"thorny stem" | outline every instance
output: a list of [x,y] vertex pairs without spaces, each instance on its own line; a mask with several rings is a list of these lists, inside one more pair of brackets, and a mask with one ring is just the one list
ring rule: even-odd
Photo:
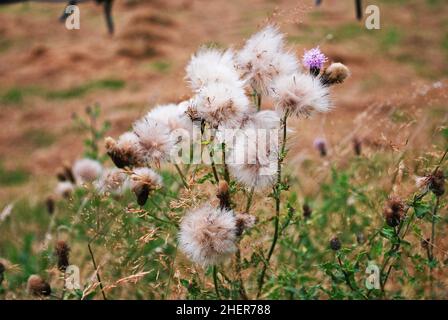
[[[405,229],[400,239],[399,235],[404,223],[403,221],[399,227],[396,231],[396,236],[399,241],[397,244],[393,244],[388,252],[388,257],[384,261],[381,267],[380,272],[380,276],[382,276],[393,254],[397,252],[400,248],[402,239],[403,241],[415,217],[415,212],[413,212],[408,221]],[[388,269],[383,281],[380,280],[381,289],[383,296],[385,293],[385,287],[391,273],[393,264],[391,264]],[[411,204],[408,209],[413,206],[427,194],[427,191],[415,196]],[[372,292],[370,290],[369,294]]]
[[59,299],[64,300],[66,289],[66,270],[64,270],[63,273],[63,285],[61,297],[61,298]]
[[239,286],[239,292],[242,300],[248,300],[248,297],[245,288],[243,280],[241,270],[242,272],[241,263],[241,255],[240,244],[238,240],[236,255],[236,266],[235,266],[237,274]]
[[[439,204],[439,199],[441,198],[437,195],[436,200],[432,214],[432,226],[431,237],[429,245],[428,255],[428,259],[431,263],[434,259],[434,253],[433,249],[435,245],[435,229],[437,212]],[[434,282],[433,275],[433,268],[430,264],[429,269],[430,290],[431,297],[434,297],[433,286],[433,280]]]
[[213,278],[215,290],[216,294],[218,299],[222,299],[221,298],[219,291],[218,281],[217,274],[217,268],[214,264],[213,269]]
[[274,219],[274,233],[271,245],[268,254],[266,261],[263,266],[259,280],[257,298],[261,295],[262,290],[264,283],[265,274],[276,245],[278,239],[279,231],[280,204],[281,188],[281,174],[282,164],[285,156],[286,146],[287,128],[287,124],[288,112],[285,113],[281,121],[281,128],[283,132],[281,150],[280,154],[278,155],[277,168],[277,181],[273,189],[273,195],[275,199],[275,203],[276,213]]
[[222,149],[222,160],[224,168],[224,178],[227,183],[230,184],[230,177],[227,164],[226,161],[226,153],[225,151],[226,145],[224,141],[221,145]]
[[356,288],[353,286],[350,280],[349,274],[347,272],[344,267],[341,259],[339,255],[337,257],[339,265],[340,265],[342,273],[343,273],[347,286],[354,292],[362,295],[364,299],[366,299],[367,301],[368,297],[365,294],[361,292]]
[[[244,284],[241,272],[242,268],[241,267],[241,254],[240,245],[240,241],[239,239],[237,246],[236,258],[236,262],[235,266],[239,284],[239,289],[241,297],[243,300],[247,300],[248,298],[244,285]],[[254,187],[252,187],[248,196],[247,201],[245,213],[248,214],[249,212],[253,196],[254,191]]]
[[91,247],[91,243],[89,241],[88,245],[88,249],[91,257],[92,263],[94,267],[96,274],[97,279],[99,283],[99,284],[102,294],[104,300],[107,300],[106,294],[105,294],[103,286],[101,279],[100,273],[96,263],[94,255]]
[[342,273],[343,273],[347,286],[353,291],[356,291],[352,285],[350,280],[349,276],[345,270],[343,266],[343,264],[339,255],[337,257],[339,265],[340,265]]
[[216,184],[220,183],[219,182],[219,177],[217,172],[216,167],[214,160],[214,153],[213,146],[214,136],[213,134],[210,140],[210,150],[209,152],[211,164],[213,174],[215,181]]
[[175,167],[181,179],[183,184],[186,189],[189,189],[189,187],[186,181],[184,174],[183,175],[182,171],[178,165],[179,164],[174,164]]

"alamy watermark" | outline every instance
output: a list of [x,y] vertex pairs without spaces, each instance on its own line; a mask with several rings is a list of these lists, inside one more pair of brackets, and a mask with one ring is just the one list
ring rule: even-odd
[[369,30],[378,30],[381,28],[380,15],[380,10],[378,6],[376,5],[370,5],[366,7],[365,12],[367,16],[365,20],[365,27]]
[[65,25],[66,29],[71,30],[79,30],[80,28],[80,10],[78,6],[76,5],[68,5],[65,9],[66,18],[65,23]]

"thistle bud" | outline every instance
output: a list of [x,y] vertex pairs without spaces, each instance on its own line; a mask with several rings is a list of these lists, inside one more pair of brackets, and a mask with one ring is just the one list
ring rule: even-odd
[[48,196],[45,202],[46,208],[49,215],[52,215],[54,213],[55,207],[55,202],[53,196]]
[[55,252],[56,257],[57,255],[58,261],[58,268],[59,270],[64,272],[67,268],[69,265],[69,256],[70,248],[65,241],[60,240],[56,243]]
[[425,239],[422,239],[421,242],[421,247],[426,250],[429,248],[430,240],[429,238]]
[[119,137],[118,141],[116,141],[110,137],[105,138],[105,145],[107,153],[115,165],[119,168],[132,167],[137,166],[141,164],[141,158],[138,150],[139,140],[137,136],[132,132],[126,132]]
[[365,236],[362,232],[358,232],[360,233],[357,233],[356,237],[357,243],[361,245],[362,244],[365,242]]
[[330,247],[333,251],[337,251],[341,249],[341,244],[340,240],[336,237],[335,237],[330,240]]
[[356,137],[353,140],[353,147],[354,151],[357,156],[360,156],[362,151],[362,144],[360,139]]
[[445,177],[443,171],[439,169],[438,169],[430,176],[429,185],[429,189],[438,197],[442,196],[444,194],[445,190],[445,185],[444,187],[445,181]]
[[220,207],[223,209],[231,209],[230,201],[229,188],[228,183],[224,180],[220,180],[222,181],[219,181],[217,193],[217,197],[220,201]]
[[128,161],[126,159],[123,155],[118,149],[117,147],[117,143],[114,139],[110,137],[106,137],[105,140],[105,145],[107,153],[116,167],[119,168],[123,168],[129,165]]
[[143,206],[146,204],[149,194],[150,190],[148,185],[141,185],[133,189],[137,199],[137,203],[141,206]]
[[387,201],[383,211],[383,214],[387,224],[392,227],[395,227],[399,225],[405,213],[405,207],[403,201],[399,198],[394,196],[394,197],[389,198],[389,200]]
[[141,206],[145,205],[146,202],[150,193],[151,192],[158,189],[162,187],[162,177],[155,172],[151,169],[147,168],[136,168],[131,176],[131,189],[135,194],[137,198],[137,203]]
[[255,225],[256,221],[256,217],[252,215],[245,213],[239,214],[241,213],[235,215],[236,219],[237,235],[240,236],[243,232],[243,231],[251,228]]
[[51,293],[51,288],[49,284],[43,280],[40,276],[36,275],[31,275],[28,279],[27,286],[27,290],[29,294],[36,296],[49,296]]
[[66,180],[70,181],[71,183],[75,184],[76,182],[74,175],[72,171],[71,166],[69,163],[64,163],[62,169],[64,174],[66,178]]
[[340,63],[332,63],[329,67],[325,69],[321,77],[321,83],[326,86],[328,86],[342,83],[348,76],[349,78],[350,72],[349,70],[344,64]]
[[4,275],[5,267],[0,261],[0,287],[4,279]]
[[307,219],[311,217],[312,211],[311,207],[306,203],[302,205],[303,215],[306,220]]
[[320,152],[321,157],[325,157],[327,154],[327,144],[325,139],[323,138],[316,138],[313,144],[316,150]]

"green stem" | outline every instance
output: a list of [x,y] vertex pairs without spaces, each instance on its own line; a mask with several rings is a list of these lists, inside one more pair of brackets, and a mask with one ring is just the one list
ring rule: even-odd
[[280,154],[278,155],[277,168],[277,181],[273,189],[273,195],[275,199],[275,209],[276,211],[274,219],[274,234],[270,248],[268,254],[266,261],[263,266],[259,280],[257,298],[260,296],[263,288],[266,271],[275,248],[278,239],[279,231],[279,223],[281,200],[280,198],[281,194],[281,174],[282,164],[285,157],[286,146],[287,128],[287,124],[288,112],[285,113],[281,121],[281,128],[283,132],[281,150]]
[[[431,238],[430,240],[429,247],[429,253],[428,251],[429,256],[428,259],[429,259],[431,263],[434,259],[435,234],[436,230],[435,231],[437,212],[439,204],[439,198],[437,195],[436,200],[436,202],[433,209],[432,216]],[[431,264],[429,267],[430,293],[432,298],[434,298],[434,294],[433,281],[434,283],[433,274],[433,269]]]
[[108,300],[107,299],[103,286],[101,279],[100,273],[96,263],[95,259],[91,246],[90,241],[88,244],[88,249],[91,257],[92,263],[94,267],[96,274],[97,280],[98,280],[102,295],[104,300]]
[[221,298],[219,291],[218,281],[217,274],[217,267],[215,266],[213,266],[213,278],[215,290],[216,294],[218,299],[222,299]]
[[177,164],[174,164],[175,167],[178,173],[181,178],[183,184],[186,189],[189,189],[189,187],[186,181],[186,179],[180,168]]
[[222,151],[222,160],[224,168],[224,178],[227,183],[230,184],[230,177],[227,164],[226,163],[226,150],[225,152],[226,145],[224,141],[221,145]]

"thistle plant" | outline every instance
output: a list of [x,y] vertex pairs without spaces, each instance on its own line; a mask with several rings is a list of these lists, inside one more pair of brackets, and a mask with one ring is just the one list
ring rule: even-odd
[[[317,112],[330,111],[329,86],[343,81],[349,74],[348,69],[341,64],[333,64],[323,70],[327,58],[317,48],[305,53],[304,63],[308,69],[304,71],[300,69],[298,60],[292,50],[286,47],[283,34],[275,26],[268,26],[250,38],[239,51],[201,48],[191,59],[186,67],[186,79],[193,93],[191,98],[178,104],[169,104],[155,107],[142,118],[134,123],[132,131],[125,133],[116,140],[112,138],[106,138],[106,149],[115,165],[131,176],[131,188],[136,195],[138,204],[143,206],[153,190],[161,188],[162,180],[155,177],[161,165],[173,163],[182,186],[188,191],[207,180],[218,188],[217,195],[221,205],[215,206],[213,198],[195,207],[189,208],[180,222],[179,248],[192,262],[204,267],[213,266],[213,280],[217,297],[221,297],[220,281],[233,283],[219,267],[230,260],[236,254],[235,268],[237,276],[236,282],[242,299],[248,297],[241,274],[242,266],[239,244],[246,231],[254,225],[256,218],[249,213],[254,195],[269,195],[274,201],[274,232],[267,252],[261,254],[263,258],[256,293],[257,298],[263,293],[264,281],[281,232],[280,217],[282,210],[282,193],[289,188],[282,174],[288,151],[287,141],[288,119],[307,117]],[[173,158],[173,150],[184,144],[191,148],[191,138],[194,130],[200,131],[201,159],[204,154],[209,156],[209,171],[198,181],[196,175],[200,163],[193,172],[188,172],[191,163],[184,163],[183,169]],[[262,109],[262,97],[269,98],[273,103],[268,110]],[[233,201],[233,197],[241,198],[239,190],[247,197],[244,206]],[[267,141],[264,135],[267,131],[274,134]],[[251,90],[255,99],[252,103],[248,95]],[[182,149],[182,153],[191,154],[191,149]],[[232,129],[232,135],[227,134]],[[243,159],[237,160],[243,154]]]

